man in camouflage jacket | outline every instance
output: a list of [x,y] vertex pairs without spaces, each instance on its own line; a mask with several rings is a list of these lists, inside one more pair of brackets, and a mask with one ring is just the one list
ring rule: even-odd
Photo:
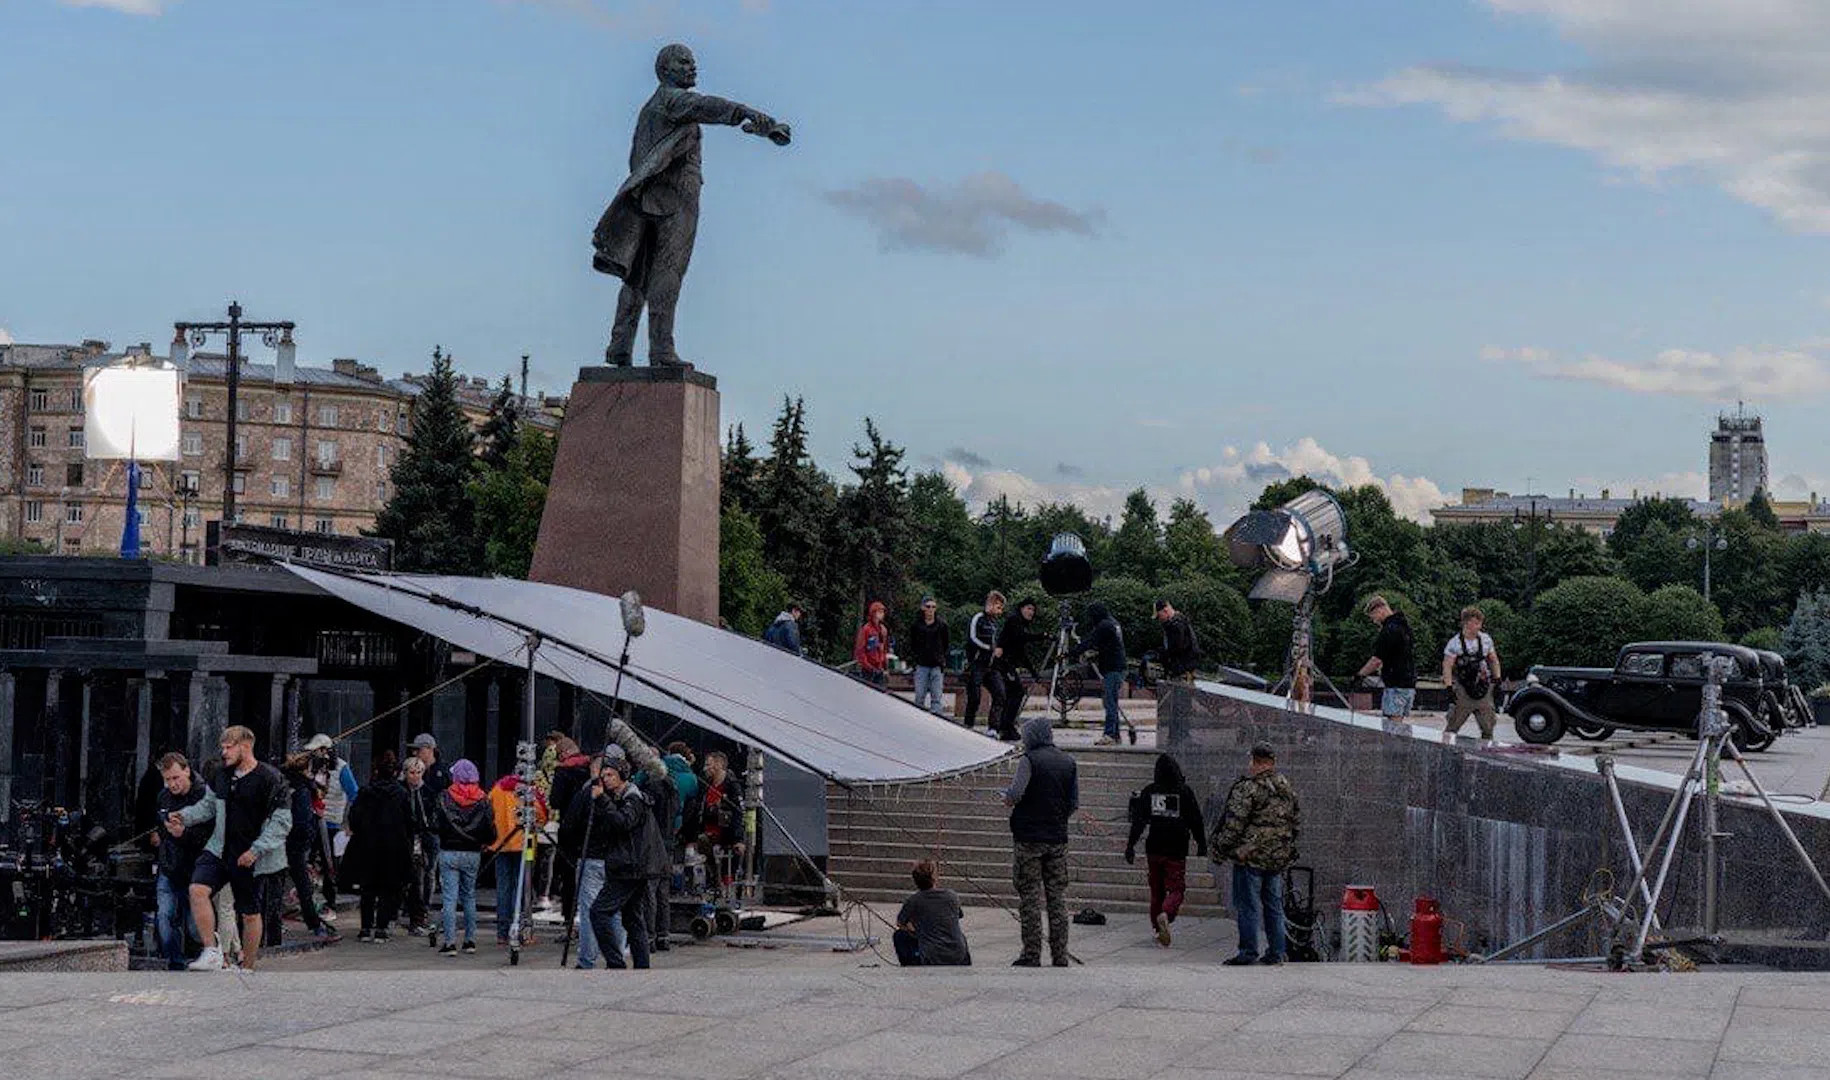
[[[1248,772],[1233,784],[1211,838],[1210,850],[1216,859],[1233,861],[1231,896],[1238,922],[1239,942],[1237,954],[1223,963],[1228,965],[1283,964],[1286,954],[1283,872],[1295,861],[1301,826],[1300,804],[1289,779],[1276,772],[1273,748],[1261,743],[1252,748]],[[1259,955],[1259,932],[1263,926],[1266,951]]]

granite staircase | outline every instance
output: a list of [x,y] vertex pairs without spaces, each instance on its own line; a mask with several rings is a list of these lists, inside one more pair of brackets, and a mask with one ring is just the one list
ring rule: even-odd
[[[828,788],[829,875],[850,897],[875,903],[897,903],[913,891],[908,869],[917,858],[930,857],[938,861],[942,887],[952,888],[966,906],[1015,905],[1008,814],[999,797],[1016,767],[1013,760],[967,774],[927,782]],[[1141,849],[1135,866],[1123,859],[1129,797],[1151,781],[1156,752],[1131,748],[1066,748],[1078,764],[1081,810],[1069,825],[1070,911],[1091,907],[1107,913],[1148,911],[1148,891]],[[1191,851],[1184,915],[1223,916],[1209,864]]]

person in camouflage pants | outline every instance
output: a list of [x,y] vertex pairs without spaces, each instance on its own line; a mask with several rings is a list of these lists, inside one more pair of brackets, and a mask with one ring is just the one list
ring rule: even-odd
[[[1238,924],[1239,944],[1237,952],[1225,965],[1283,964],[1286,954],[1283,872],[1295,862],[1301,827],[1300,803],[1288,779],[1275,771],[1274,750],[1262,742],[1252,748],[1248,772],[1231,786],[1220,821],[1214,826],[1210,849],[1216,859],[1234,862],[1231,893]],[[1264,954],[1259,953],[1259,938],[1261,925],[1265,936]]]
[[1018,898],[1022,956],[1040,958],[1044,901],[1046,896],[1050,956],[1057,959],[1057,966],[1065,966],[1070,925],[1066,897],[1069,881],[1065,844],[1035,844],[1018,842],[1014,844],[1013,875]]
[[1078,808],[1077,768],[1073,759],[1054,745],[1048,717],[1033,717],[1023,725],[1021,735],[1025,751],[1004,794],[1005,805],[1011,808],[1010,825],[1013,841],[1013,879],[1019,898],[1021,951],[1013,966],[1040,967],[1044,897],[1048,916],[1051,965],[1065,968],[1071,962],[1068,950],[1069,928],[1066,893],[1069,881],[1066,860],[1069,820]]

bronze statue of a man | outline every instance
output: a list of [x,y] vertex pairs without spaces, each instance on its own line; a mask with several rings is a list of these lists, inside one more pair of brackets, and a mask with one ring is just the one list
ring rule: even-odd
[[630,173],[599,220],[594,233],[594,269],[623,279],[605,361],[616,366],[630,366],[637,324],[644,307],[648,310],[650,366],[685,367],[675,348],[674,327],[676,304],[695,241],[702,181],[701,124],[742,125],[743,129],[785,147],[791,138],[788,126],[753,108],[718,97],[695,93],[696,63],[688,47],[672,43],[659,51],[654,68],[660,84],[639,114],[631,147]]

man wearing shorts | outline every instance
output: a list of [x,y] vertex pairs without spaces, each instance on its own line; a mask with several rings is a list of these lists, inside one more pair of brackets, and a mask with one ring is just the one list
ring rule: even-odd
[[291,823],[289,785],[278,769],[255,758],[253,731],[240,725],[225,728],[220,741],[223,764],[202,800],[167,817],[165,827],[175,838],[188,829],[213,821],[213,832],[192,872],[189,901],[205,950],[189,966],[191,970],[223,970],[223,954],[214,944],[216,923],[215,896],[225,886],[231,889],[236,914],[240,917],[244,970],[254,970],[262,934],[265,891],[287,865],[285,841]]
[[1381,702],[1381,714],[1387,718],[1401,720],[1407,718],[1414,704],[1416,682],[1412,631],[1404,615],[1393,608],[1383,596],[1374,595],[1364,603],[1365,614],[1380,627],[1373,649],[1373,655],[1357,673],[1361,677],[1379,674],[1384,686]]

